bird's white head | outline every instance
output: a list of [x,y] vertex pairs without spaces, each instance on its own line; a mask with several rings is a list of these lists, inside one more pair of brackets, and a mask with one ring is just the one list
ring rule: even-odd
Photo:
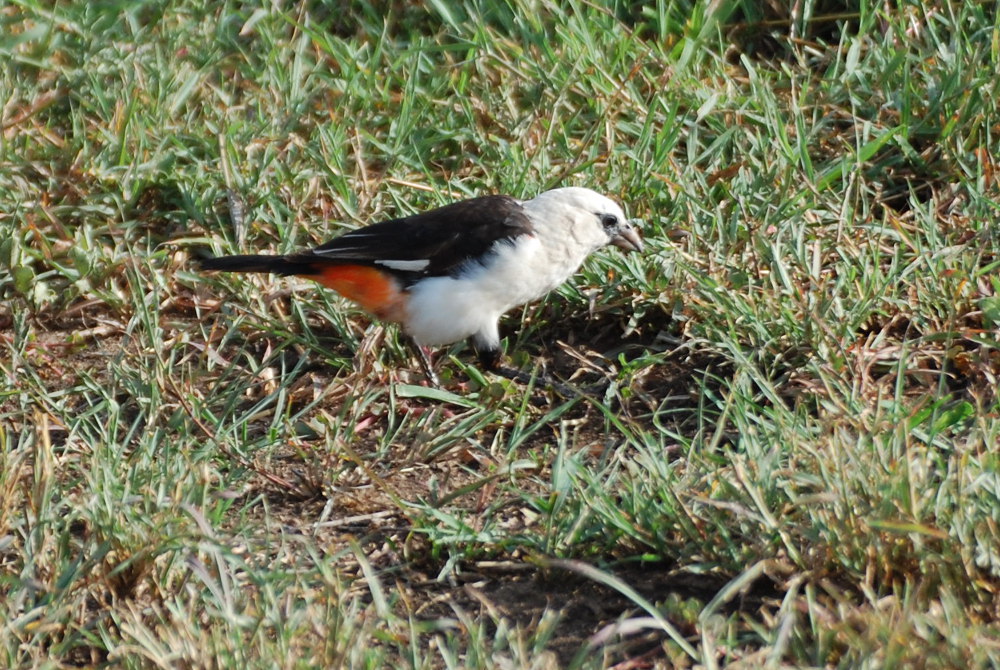
[[574,240],[588,252],[612,243],[627,251],[642,251],[644,244],[618,204],[609,198],[590,189],[578,187],[566,187],[547,191],[524,203],[524,207],[532,217],[536,226],[540,228],[548,228],[559,234],[565,235]]

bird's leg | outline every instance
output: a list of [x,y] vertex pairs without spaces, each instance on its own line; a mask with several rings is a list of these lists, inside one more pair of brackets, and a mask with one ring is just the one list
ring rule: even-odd
[[477,357],[482,368],[488,371],[495,371],[500,367],[501,355],[501,351],[499,347],[485,347],[481,348],[477,346],[476,349]]
[[429,350],[424,347],[411,338],[407,338],[407,340],[416,354],[419,361],[428,381],[432,386],[440,388],[441,384],[439,379],[434,370]]

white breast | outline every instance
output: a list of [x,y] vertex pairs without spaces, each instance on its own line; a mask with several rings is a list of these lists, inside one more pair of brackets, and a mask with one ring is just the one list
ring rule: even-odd
[[442,346],[477,334],[481,344],[494,344],[490,340],[498,340],[496,324],[500,316],[510,309],[541,297],[563,282],[577,267],[567,268],[567,262],[554,262],[536,237],[524,235],[513,242],[499,242],[485,264],[472,263],[456,277],[438,277],[422,280],[411,288],[404,328],[419,344]]

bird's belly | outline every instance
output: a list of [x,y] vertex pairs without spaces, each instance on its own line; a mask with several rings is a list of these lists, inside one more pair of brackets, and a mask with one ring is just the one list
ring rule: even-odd
[[448,277],[438,277],[421,281],[410,289],[410,295],[403,324],[404,330],[422,345],[445,345],[464,339],[485,329],[495,328],[495,324],[505,309],[494,297],[483,292],[481,287],[469,282]]
[[533,275],[531,281],[503,280],[497,275],[483,272],[482,276],[461,278],[439,277],[423,280],[411,288],[403,327],[418,343],[426,345],[445,345],[478,334],[492,340],[495,336],[498,320],[508,310],[541,297],[560,283],[557,279]]

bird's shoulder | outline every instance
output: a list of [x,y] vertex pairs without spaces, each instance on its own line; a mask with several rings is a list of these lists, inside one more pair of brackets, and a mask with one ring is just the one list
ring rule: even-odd
[[533,232],[532,222],[520,201],[506,195],[490,195],[457,202],[429,211],[377,223],[346,233],[308,252],[311,256],[336,262],[354,262],[370,264],[415,277],[448,275],[467,263],[488,255],[499,241],[510,240]]

